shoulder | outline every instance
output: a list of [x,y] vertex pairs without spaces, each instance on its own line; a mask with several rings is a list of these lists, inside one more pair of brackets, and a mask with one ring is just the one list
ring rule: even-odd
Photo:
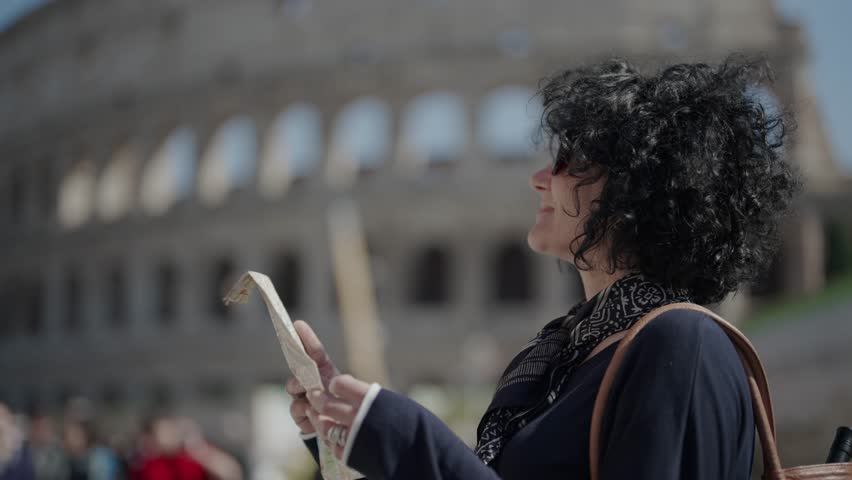
[[643,328],[628,347],[616,381],[617,388],[646,390],[658,388],[669,392],[673,390],[691,391],[695,388],[716,391],[723,390],[739,397],[747,397],[748,387],[745,372],[736,349],[721,326],[713,318],[702,312],[687,310],[672,310],[660,315]]
[[662,314],[645,326],[635,338],[631,349],[644,352],[653,356],[665,356],[666,352],[685,357],[698,358],[706,356],[731,355],[738,359],[734,346],[721,326],[712,318],[703,312],[683,309],[675,309]]
[[[688,310],[672,310],[661,315],[644,327],[627,349],[610,391],[601,428],[604,445],[602,453],[603,478],[622,478],[626,472],[622,465],[642,465],[643,478],[731,478],[730,472],[737,468],[747,471],[750,461],[753,428],[750,396],[743,368],[732,342],[714,319],[704,313]],[[607,457],[631,460],[622,462],[606,462]]]
[[743,366],[733,344],[715,320],[704,313],[688,310],[673,310],[660,315],[642,329],[626,350],[612,387],[613,395],[632,399],[643,398],[653,405],[689,405],[694,391],[724,403],[739,402],[748,397],[748,387]]

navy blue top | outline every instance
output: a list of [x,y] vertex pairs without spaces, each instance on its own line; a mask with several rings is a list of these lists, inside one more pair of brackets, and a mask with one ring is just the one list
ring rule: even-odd
[[[735,348],[721,328],[710,318],[698,311],[674,310],[663,314],[645,327],[633,341],[612,388],[602,427],[600,479],[673,480],[750,479],[754,443],[754,427],[748,383]],[[372,480],[387,479],[459,480],[500,479],[509,480],[550,479],[589,479],[589,432],[594,401],[603,376],[618,343],[614,343],[577,368],[550,409],[521,429],[505,446],[493,469],[486,465],[436,417],[409,398],[383,389],[374,401],[353,444],[349,464]],[[315,443],[308,446],[315,452]]]

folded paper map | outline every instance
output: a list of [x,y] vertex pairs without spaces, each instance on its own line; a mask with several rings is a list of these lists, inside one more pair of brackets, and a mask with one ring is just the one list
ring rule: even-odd
[[[288,314],[268,276],[264,274],[252,271],[244,273],[223,299],[226,306],[234,303],[245,304],[252,289],[257,286],[266,305],[286,361],[292,373],[307,390],[324,389],[317,365],[306,352]],[[318,439],[318,446],[321,472],[325,480],[353,480],[364,476],[347,467],[332,454],[322,441]]]

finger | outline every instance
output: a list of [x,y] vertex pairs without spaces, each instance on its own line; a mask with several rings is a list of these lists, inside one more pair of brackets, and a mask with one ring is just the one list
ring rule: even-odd
[[308,324],[301,320],[296,320],[293,325],[301,340],[306,352],[320,367],[330,362],[330,360],[323,345],[317,336]]
[[318,412],[322,411],[326,403],[333,398],[333,397],[326,392],[321,389],[314,389],[307,393],[306,398],[309,402],[314,410]]
[[317,434],[321,436],[319,428],[318,429],[319,423],[319,415],[316,411],[311,408],[306,410],[306,414],[311,425],[313,429]]
[[331,398],[324,402],[322,409],[317,411],[320,415],[328,417],[338,423],[343,424],[348,426],[352,424],[357,413],[357,406],[343,400]]
[[343,453],[343,447],[338,444],[332,442],[329,438],[329,432],[333,425],[342,425],[346,429],[347,440],[348,437],[350,426],[340,424],[323,415],[317,417],[317,431],[319,437],[338,459],[342,459]]
[[317,416],[319,415],[312,414],[312,416],[317,433],[321,440],[326,443],[326,445],[331,447],[332,445],[329,439],[329,431],[332,426],[337,423],[327,417]]
[[306,393],[306,390],[301,384],[296,377],[290,377],[285,384],[285,390],[292,396],[296,396],[301,395]]
[[348,374],[335,376],[329,383],[329,391],[335,396],[360,406],[370,387],[368,383],[359,380]]
[[314,434],[316,431],[313,425],[310,421],[306,416],[302,421],[296,423],[301,433],[305,435]]
[[310,391],[305,397],[314,409],[318,412],[322,410],[323,404],[328,401],[329,397],[327,393],[318,388]]
[[301,399],[293,402],[290,407],[291,416],[303,434],[315,433],[315,429],[311,423],[307,413],[311,408],[311,407],[307,400]]
[[310,403],[303,399],[301,399],[292,402],[290,406],[290,412],[291,416],[297,423],[307,419],[307,410],[311,408]]

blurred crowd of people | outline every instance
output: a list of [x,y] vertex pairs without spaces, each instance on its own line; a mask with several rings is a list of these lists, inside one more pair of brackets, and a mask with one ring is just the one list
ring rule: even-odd
[[190,419],[167,414],[153,415],[143,423],[134,437],[122,445],[110,445],[99,436],[92,416],[69,410],[59,423],[46,414],[35,412],[25,415],[10,411],[7,405],[0,403],[0,480],[243,480],[243,467],[234,457],[205,439],[198,424]]

